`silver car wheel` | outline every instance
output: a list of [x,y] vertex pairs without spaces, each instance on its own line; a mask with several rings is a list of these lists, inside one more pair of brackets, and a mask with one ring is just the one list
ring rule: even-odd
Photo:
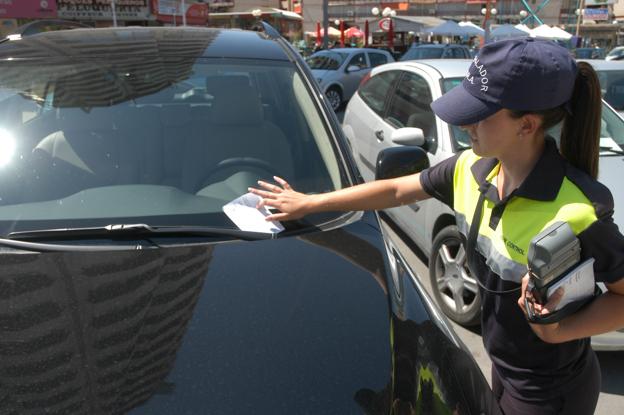
[[331,106],[334,111],[338,110],[338,109],[342,103],[342,97],[340,92],[337,88],[333,87],[329,89],[328,89],[325,94]]
[[443,244],[439,251],[439,255],[444,271],[439,277],[438,282],[438,290],[444,294],[442,298],[450,307],[454,307],[456,312],[461,313],[465,313],[471,304],[466,304],[464,296],[464,290],[468,290],[472,296],[476,295],[478,289],[475,279],[470,276],[465,265],[466,258],[465,251],[463,244],[461,244],[454,258],[451,254],[448,245]]
[[477,282],[471,274],[467,266],[467,258],[462,238],[455,225],[444,227],[434,238],[429,265],[430,280],[435,297],[440,307],[447,316],[457,323],[468,326],[479,324],[481,303]]

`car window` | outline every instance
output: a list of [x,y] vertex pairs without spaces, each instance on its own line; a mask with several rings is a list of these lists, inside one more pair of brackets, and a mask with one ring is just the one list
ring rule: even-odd
[[[463,149],[471,147],[470,141],[470,137],[468,133],[459,127],[455,126],[449,125],[454,147],[457,149]],[[462,82],[464,78],[445,78],[441,80],[442,93],[445,93],[457,86]]]
[[596,70],[599,80],[603,99],[609,103],[616,111],[624,111],[624,70]]
[[329,70],[336,70],[340,68],[340,67],[348,56],[349,55],[345,53],[331,52],[322,51],[324,52],[319,52],[308,57],[306,61],[310,69]]
[[366,57],[364,53],[358,53],[350,59],[349,64],[348,62],[347,68],[351,66],[356,66],[360,69],[364,69],[368,67],[366,60]]
[[466,54],[465,50],[461,48],[453,47],[452,50],[452,55],[451,57],[455,59],[468,58],[468,54]]
[[405,53],[401,59],[401,61],[407,60],[418,59],[436,59],[441,58],[444,50],[443,48],[423,47],[418,47],[414,48],[411,48]]
[[368,54],[371,65],[371,67],[375,67],[384,64],[388,62],[387,56],[381,53],[369,52]]
[[437,139],[437,131],[434,112],[431,109],[432,96],[428,82],[420,75],[410,72],[404,72],[395,91],[391,98],[388,112],[385,120],[396,128],[410,127],[421,128],[426,139]]
[[384,71],[370,78],[358,89],[358,93],[364,102],[375,112],[379,115],[383,116],[385,100],[395,81],[400,74],[400,71]]
[[0,205],[0,236],[10,231],[81,226],[101,226],[113,223],[143,223],[156,226],[198,225],[233,227],[221,209],[224,204],[243,194],[261,178],[283,177],[301,191],[318,193],[347,186],[348,182],[333,142],[309,90],[291,62],[157,57],[152,59],[142,56],[110,58],[9,61],[0,62]]
[[[601,155],[614,154],[611,150],[620,151],[624,150],[624,120],[606,105],[603,102],[601,112],[601,124],[600,137]],[[456,126],[449,126],[456,150],[470,147],[470,138],[467,132]],[[447,78],[442,80],[442,90],[444,93],[460,84],[464,78]],[[548,134],[559,140],[561,132],[561,123],[548,131]]]

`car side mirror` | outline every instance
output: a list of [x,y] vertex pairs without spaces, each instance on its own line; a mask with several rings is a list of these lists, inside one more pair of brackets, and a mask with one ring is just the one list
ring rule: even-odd
[[351,65],[347,67],[346,70],[347,73],[358,71],[360,70],[360,67],[356,65]]
[[410,146],[416,146],[421,147],[425,145],[425,139],[423,130],[420,128],[409,127],[405,127],[393,131],[391,137],[392,142],[399,145]]
[[419,147],[391,147],[382,150],[378,154],[376,163],[375,180],[387,179],[404,176],[417,173],[429,167],[429,161],[426,151]]

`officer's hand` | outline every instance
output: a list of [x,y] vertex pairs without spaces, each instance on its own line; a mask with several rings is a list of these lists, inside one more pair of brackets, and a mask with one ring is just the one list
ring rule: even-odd
[[265,218],[268,221],[272,221],[293,220],[298,219],[309,213],[309,199],[313,196],[303,194],[296,191],[283,179],[274,175],[274,180],[279,184],[277,185],[263,181],[257,181],[261,189],[250,187],[248,191],[261,197],[262,198],[257,207],[267,206],[278,209],[281,212],[270,215]]
[[[527,292],[527,287],[529,280],[528,272],[522,279],[521,297],[518,300],[518,304],[525,316],[529,316],[525,306],[525,299],[529,307],[531,308],[534,315],[546,315],[554,311],[561,300],[565,291],[561,287],[551,295],[547,303],[543,305],[535,302],[531,292]],[[559,322],[549,324],[535,324],[529,323],[535,334],[542,340],[549,343],[559,343],[558,337],[559,329]]]

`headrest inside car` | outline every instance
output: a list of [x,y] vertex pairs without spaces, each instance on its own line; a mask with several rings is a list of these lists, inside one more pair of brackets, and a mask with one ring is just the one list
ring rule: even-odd
[[257,91],[247,83],[231,83],[228,85],[223,85],[208,92],[213,95],[212,114],[212,122],[216,125],[255,125],[262,124],[264,120],[263,107]]

